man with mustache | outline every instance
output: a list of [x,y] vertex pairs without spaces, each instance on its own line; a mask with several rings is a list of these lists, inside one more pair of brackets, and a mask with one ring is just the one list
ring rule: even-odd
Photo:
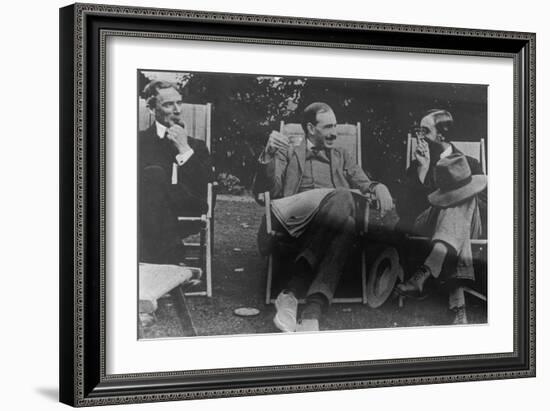
[[182,119],[182,97],[177,86],[169,82],[156,80],[151,82],[145,87],[144,92],[148,107],[155,117],[155,122],[146,130],[139,133],[138,139],[139,176],[140,182],[139,191],[140,207],[139,211],[140,231],[140,262],[161,264],[179,264],[182,260],[181,238],[185,237],[191,223],[178,224],[177,216],[199,216],[207,212],[207,184],[213,180],[213,174],[210,155],[205,143],[188,135]]
[[[306,331],[318,331],[320,318],[323,311],[331,302],[337,285],[351,248],[356,238],[355,202],[350,189],[355,189],[364,194],[373,194],[380,203],[381,213],[387,213],[393,206],[392,198],[386,186],[370,179],[347,150],[335,146],[337,120],[333,110],[326,103],[316,102],[307,106],[303,113],[302,126],[306,138],[297,144],[291,144],[286,136],[274,130],[270,135],[265,149],[259,159],[266,187],[271,193],[274,225],[276,231],[287,232],[295,240],[298,250],[289,282],[277,298],[275,304],[277,312],[274,318],[275,325],[283,332]],[[301,321],[297,320],[298,298],[305,294],[306,304],[301,314]],[[260,227],[258,242],[262,251],[262,245],[268,242],[265,227]]]
[[[480,238],[483,232],[483,223],[486,212],[486,180],[481,165],[476,159],[464,155],[454,146],[448,140],[453,124],[453,117],[448,111],[440,109],[432,109],[423,116],[417,133],[418,141],[411,166],[407,171],[407,188],[406,197],[400,202],[399,213],[402,219],[399,223],[417,235],[428,236],[432,239],[431,250],[424,262],[406,282],[399,284],[396,288],[397,293],[403,296],[419,297],[424,294],[424,285],[428,279],[440,278],[440,274],[445,271],[445,277],[442,282],[446,282],[449,290],[449,308],[455,311],[455,323],[464,324],[468,322],[466,312],[465,298],[460,285],[474,280],[474,274],[470,238]],[[443,187],[446,178],[454,183]],[[444,263],[448,269],[444,270]]]

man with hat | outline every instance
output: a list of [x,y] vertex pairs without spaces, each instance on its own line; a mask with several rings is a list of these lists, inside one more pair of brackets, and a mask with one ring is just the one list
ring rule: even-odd
[[399,284],[396,288],[397,293],[403,296],[422,296],[425,282],[431,278],[438,278],[446,262],[450,268],[447,279],[451,283],[449,299],[449,307],[456,312],[454,323],[466,324],[467,320],[464,294],[460,284],[465,281],[474,281],[474,272],[470,238],[479,238],[482,234],[482,216],[486,208],[486,192],[487,180],[478,161],[463,154],[446,140],[453,123],[452,115],[446,110],[430,110],[422,119],[418,136],[418,143],[414,156],[413,164],[407,171],[409,195],[406,205],[409,209],[409,215],[404,210],[400,210],[406,221],[412,210],[417,216],[412,225],[412,231],[420,235],[431,237],[432,247],[428,256],[424,262],[406,282]]

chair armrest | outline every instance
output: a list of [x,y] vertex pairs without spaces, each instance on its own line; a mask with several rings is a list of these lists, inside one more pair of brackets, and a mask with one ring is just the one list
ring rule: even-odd
[[205,221],[212,218],[212,213],[214,206],[215,201],[215,197],[214,186],[218,185],[215,183],[207,183],[207,198],[208,210],[206,214],[202,214],[199,218],[199,216],[188,217],[180,216],[176,217],[178,221]]
[[[359,190],[352,190],[362,201],[364,204],[362,219],[362,225],[360,222],[356,227],[360,230],[360,234],[364,235],[368,232],[368,228],[370,213],[370,208],[372,207],[375,209],[377,209],[379,205],[374,195],[369,193],[365,194],[360,193]],[[360,211],[363,206],[358,206]]]
[[219,189],[219,183],[216,181],[215,181],[211,183],[208,183],[212,185],[212,199],[211,210],[212,208],[211,214],[213,214],[213,211],[215,208],[217,196]]
[[207,214],[204,214],[199,217],[177,217],[177,220],[180,221],[206,221],[207,217]]
[[208,210],[206,216],[209,219],[213,218],[212,217],[212,210],[214,206],[214,198],[213,183],[208,183],[207,188],[207,198]]
[[263,193],[264,195],[265,212],[266,218],[266,229],[268,234],[272,234],[272,229],[271,210],[271,206],[270,193],[271,192],[267,191]]

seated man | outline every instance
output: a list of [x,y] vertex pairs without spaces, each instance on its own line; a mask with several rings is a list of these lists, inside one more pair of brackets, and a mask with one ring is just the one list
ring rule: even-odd
[[402,218],[401,224],[409,222],[408,231],[419,235],[432,237],[431,251],[425,261],[405,283],[399,284],[396,288],[397,293],[403,296],[420,296],[423,292],[424,283],[430,278],[438,278],[446,261],[451,266],[446,279],[450,284],[449,307],[456,313],[454,322],[464,324],[467,320],[464,295],[460,286],[465,281],[474,281],[474,272],[470,239],[482,237],[482,217],[486,209],[486,187],[487,181],[480,164],[476,159],[464,155],[446,140],[453,123],[452,115],[446,110],[431,110],[422,118],[418,135],[418,142],[411,167],[407,171],[407,197],[401,201],[399,212]]
[[182,118],[182,97],[176,85],[165,81],[151,81],[144,90],[148,107],[155,117],[155,123],[148,129],[139,133],[138,155],[140,185],[139,189],[140,207],[139,211],[141,248],[140,262],[163,264],[179,264],[182,259],[182,248],[181,243],[182,233],[177,221],[177,216],[200,216],[208,211],[207,196],[207,184],[213,180],[213,174],[209,152],[204,142],[188,136]]
[[[302,125],[306,138],[297,144],[290,144],[287,137],[275,131],[271,133],[264,151],[260,157],[260,163],[266,187],[274,200],[273,209],[274,225],[295,238],[299,251],[293,265],[292,277],[286,287],[278,296],[275,303],[277,312],[274,318],[275,325],[283,332],[306,331],[317,331],[322,310],[330,304],[350,250],[356,237],[355,226],[355,205],[351,189],[356,189],[364,194],[369,193],[374,195],[380,203],[381,213],[385,213],[393,207],[392,199],[388,190],[384,185],[373,181],[366,175],[347,150],[333,145],[336,138],[336,118],[332,109],[325,103],[313,103],[304,109]],[[301,314],[301,322],[297,323],[297,298],[306,290],[306,305]],[[264,230],[260,229],[258,241],[260,246],[268,240]]]

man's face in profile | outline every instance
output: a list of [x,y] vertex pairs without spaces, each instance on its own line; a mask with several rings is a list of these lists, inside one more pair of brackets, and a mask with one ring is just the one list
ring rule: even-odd
[[334,113],[331,109],[330,111],[318,112],[316,116],[317,123],[314,125],[310,123],[308,124],[309,138],[315,147],[321,148],[325,147],[328,148],[332,147],[336,138],[336,118]]
[[157,121],[167,127],[171,127],[175,124],[179,124],[183,103],[181,94],[175,88],[167,88],[163,89],[160,89],[156,97],[156,105],[154,109],[155,117]]
[[421,134],[423,138],[424,138],[429,142],[434,142],[438,143],[441,142],[441,136],[437,130],[434,117],[432,114],[430,114],[422,118],[420,125]]

